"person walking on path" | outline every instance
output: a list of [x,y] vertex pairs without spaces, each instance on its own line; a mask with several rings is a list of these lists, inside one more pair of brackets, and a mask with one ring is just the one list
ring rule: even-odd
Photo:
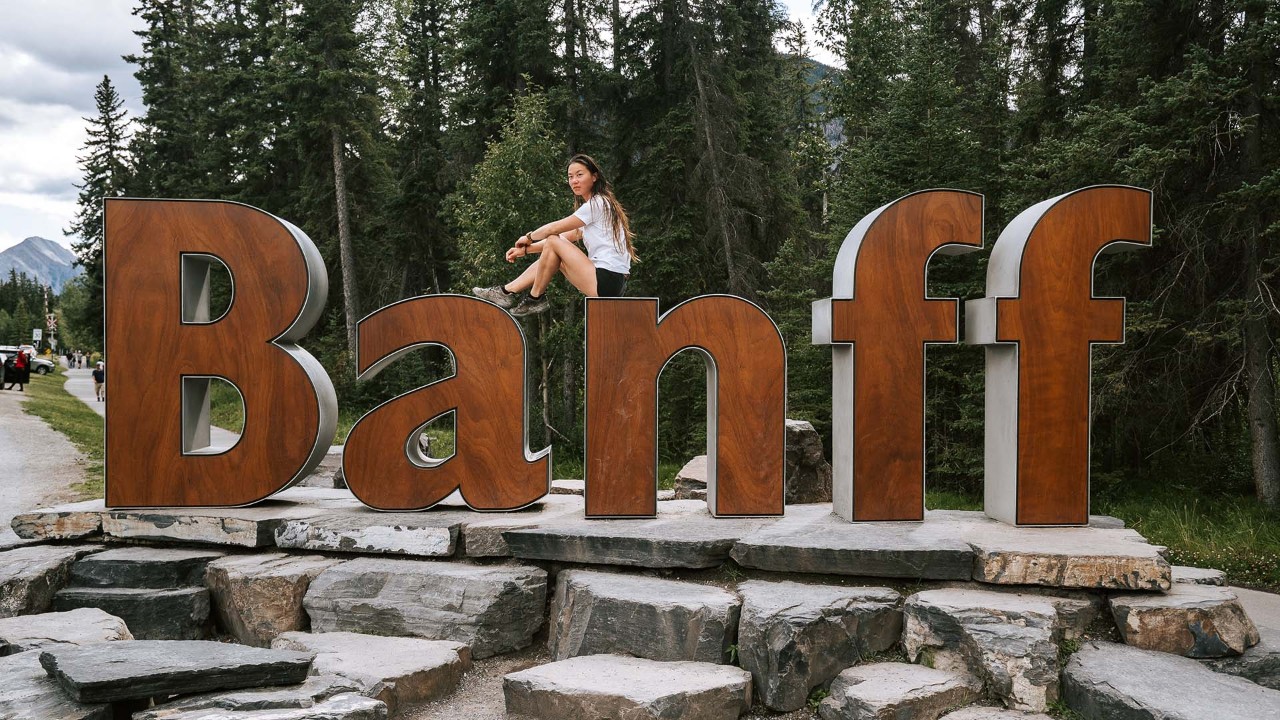
[[[619,297],[624,294],[632,260],[637,260],[627,215],[597,163],[586,154],[572,156],[567,169],[568,184],[575,197],[575,212],[569,216],[544,225],[521,236],[505,254],[505,260],[512,262],[531,253],[541,254],[539,258],[515,279],[503,285],[486,288],[473,288],[473,294],[509,310],[512,315],[518,317],[540,313],[550,308],[545,290],[557,273],[564,274],[571,284],[588,297]],[[582,241],[586,251],[573,244]]]
[[29,361],[25,351],[19,349],[10,360],[6,361],[6,380],[8,384],[5,389],[13,389],[13,385],[18,385],[18,391],[25,391],[25,384],[29,382]]
[[98,361],[92,373],[95,395],[97,401],[101,402],[105,401],[105,367],[103,361]]

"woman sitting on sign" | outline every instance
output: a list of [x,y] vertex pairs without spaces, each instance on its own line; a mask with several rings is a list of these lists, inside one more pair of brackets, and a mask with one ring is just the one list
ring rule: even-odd
[[[550,308],[545,291],[558,271],[587,297],[621,297],[624,292],[632,261],[636,259],[628,218],[596,162],[587,155],[579,154],[571,157],[567,172],[569,186],[575,196],[575,212],[569,216],[544,225],[520,237],[512,248],[506,251],[505,258],[509,263],[530,253],[540,253],[540,257],[515,279],[501,286],[472,289],[475,295],[510,310],[511,315],[519,317],[539,313]],[[585,244],[585,253],[573,243],[580,240]]]

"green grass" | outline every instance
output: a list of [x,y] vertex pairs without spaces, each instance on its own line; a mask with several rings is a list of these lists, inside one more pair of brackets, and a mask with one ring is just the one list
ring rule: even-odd
[[1224,570],[1230,584],[1280,593],[1280,513],[1268,510],[1251,497],[1209,496],[1182,493],[1172,490],[1134,490],[1121,497],[1096,501],[1094,512],[1117,516],[1152,542],[1169,548],[1168,557],[1172,564]]
[[24,412],[41,418],[55,430],[67,437],[86,458],[84,470],[85,480],[71,488],[83,499],[104,497],[104,432],[103,419],[85,404],[64,390],[65,379],[62,368],[58,366],[53,374],[43,376],[32,374],[31,383],[26,386],[27,397],[23,406]]

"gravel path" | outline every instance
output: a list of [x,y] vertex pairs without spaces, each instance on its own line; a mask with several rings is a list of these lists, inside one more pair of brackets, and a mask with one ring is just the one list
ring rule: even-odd
[[[69,486],[84,481],[83,458],[69,440],[51,428],[42,420],[23,411],[22,405],[28,394],[14,390],[0,391],[0,544],[16,539],[8,525],[13,516],[36,507],[57,504],[76,499]],[[39,377],[35,382],[53,381]]]

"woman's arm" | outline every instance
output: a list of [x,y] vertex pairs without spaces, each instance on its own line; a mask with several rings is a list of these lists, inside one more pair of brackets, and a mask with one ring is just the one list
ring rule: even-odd
[[544,225],[533,231],[518,238],[514,245],[506,254],[506,260],[511,263],[517,258],[533,253],[541,253],[544,246],[544,240],[552,236],[557,235],[574,242],[580,241],[582,237],[582,229],[586,224],[576,216],[572,215]]

